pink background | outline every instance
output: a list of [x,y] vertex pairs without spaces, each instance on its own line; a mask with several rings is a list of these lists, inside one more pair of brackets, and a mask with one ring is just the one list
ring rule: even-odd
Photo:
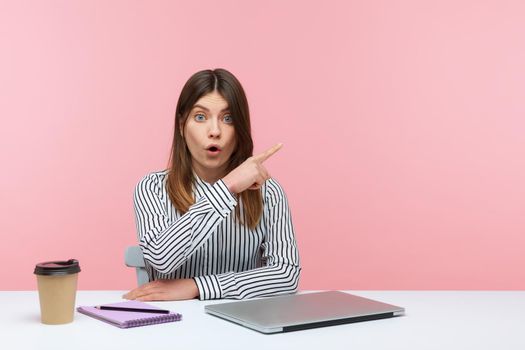
[[269,170],[283,185],[290,201],[303,267],[300,289],[525,289],[525,281],[525,42],[524,1],[197,1],[10,1],[0,4],[0,113],[2,120],[0,132],[0,236],[2,244],[0,290],[36,289],[33,267],[39,261],[76,257],[81,263],[80,289],[132,289],[135,284],[134,271],[123,266],[124,247],[137,243],[131,192],[142,175],[167,166],[175,107],[181,87],[191,74],[201,69],[223,67],[234,73],[245,86],[250,104],[257,152],[281,141],[286,146],[267,163]]

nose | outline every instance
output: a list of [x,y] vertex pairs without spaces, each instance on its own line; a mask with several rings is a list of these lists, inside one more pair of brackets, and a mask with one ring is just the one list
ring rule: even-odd
[[210,138],[216,138],[220,137],[221,132],[219,123],[217,119],[215,118],[210,119],[209,128],[208,134]]

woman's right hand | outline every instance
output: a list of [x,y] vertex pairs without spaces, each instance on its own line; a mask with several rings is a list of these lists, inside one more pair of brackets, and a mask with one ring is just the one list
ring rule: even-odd
[[253,156],[247,159],[223,178],[223,181],[232,193],[240,193],[248,189],[254,190],[259,189],[266,180],[270,178],[270,175],[262,163],[266,160],[280,149],[284,145],[280,142],[259,155]]

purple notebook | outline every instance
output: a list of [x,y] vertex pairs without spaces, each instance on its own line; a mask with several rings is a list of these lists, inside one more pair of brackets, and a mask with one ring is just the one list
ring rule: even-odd
[[[169,322],[180,321],[183,315],[177,313],[171,312],[168,314],[161,314],[123,311],[101,310],[91,306],[82,306],[77,308],[77,311],[97,319],[111,324],[121,328],[127,328],[143,326]],[[134,308],[153,309],[159,309],[158,307],[138,301],[126,301],[112,304],[103,304],[106,306],[114,306]]]

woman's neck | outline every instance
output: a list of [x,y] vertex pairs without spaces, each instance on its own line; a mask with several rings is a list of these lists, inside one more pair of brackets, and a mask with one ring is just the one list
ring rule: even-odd
[[193,170],[198,177],[202,180],[210,184],[213,184],[223,177],[224,177],[224,171],[221,169],[202,169],[198,166],[193,166]]

